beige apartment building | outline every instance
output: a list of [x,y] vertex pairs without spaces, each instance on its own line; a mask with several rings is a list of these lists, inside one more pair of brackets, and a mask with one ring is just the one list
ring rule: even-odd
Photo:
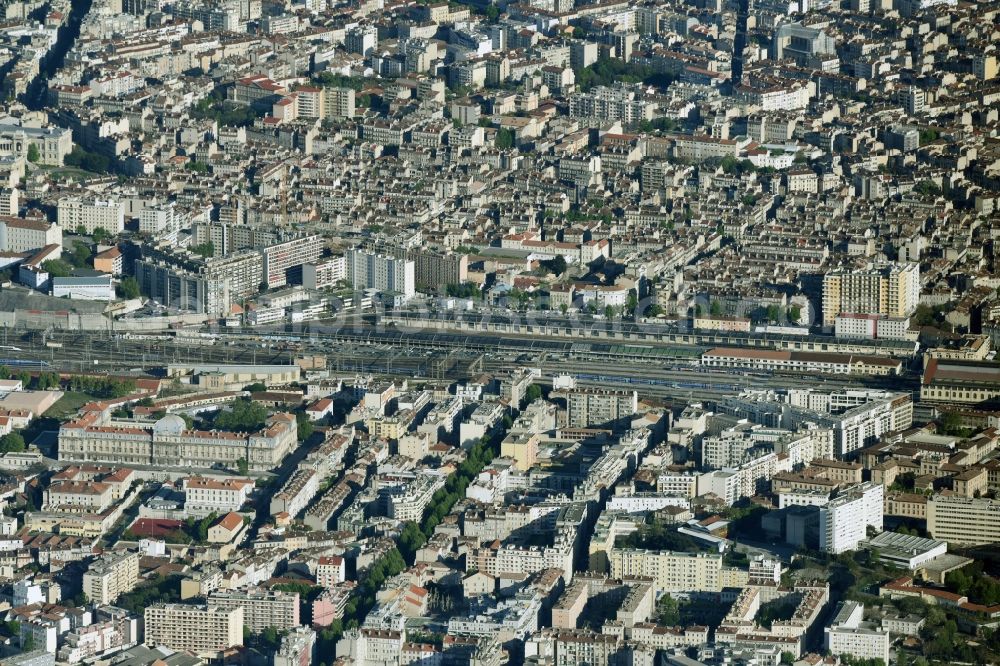
[[724,567],[722,555],[711,553],[693,553],[613,548],[610,553],[611,577],[620,579],[627,576],[652,578],[654,586],[660,591],[673,592],[718,592],[727,587],[739,587],[745,585],[748,579],[748,572]]
[[215,592],[208,597],[208,603],[223,612],[241,608],[243,612],[243,624],[256,634],[271,626],[280,631],[293,629],[299,625],[299,594],[261,589],[237,590]]
[[241,478],[213,478],[196,476],[183,479],[183,487],[185,491],[185,509],[190,510],[223,513],[239,511],[249,498],[255,484],[251,479]]
[[892,264],[872,264],[863,270],[838,269],[825,274],[823,284],[823,324],[826,328],[835,326],[837,316],[843,313],[877,314],[896,318],[909,317],[918,306],[920,294],[920,277],[918,264]]
[[928,498],[926,506],[927,532],[933,538],[943,540],[953,544],[981,545],[1000,542],[1000,501],[984,498],[975,498],[939,494]]
[[577,389],[570,392],[567,397],[568,427],[580,428],[606,423],[629,417],[636,413],[638,406],[637,394],[635,391],[603,389]]
[[189,651],[198,654],[215,654],[243,643],[244,610],[240,605],[226,610],[210,605],[170,604],[156,604],[146,608],[144,614],[145,644],[152,647],[163,645],[175,651]]
[[114,603],[120,595],[127,593],[134,589],[138,582],[139,576],[139,552],[119,552],[109,554],[93,563],[83,577],[82,589],[91,603],[99,605],[109,605]]

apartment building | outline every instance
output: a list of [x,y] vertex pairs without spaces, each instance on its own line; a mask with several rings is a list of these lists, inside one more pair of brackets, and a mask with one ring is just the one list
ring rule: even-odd
[[316,581],[317,585],[327,588],[332,588],[338,584],[344,582],[346,577],[345,561],[343,557],[337,556],[323,556],[318,559],[316,570]]
[[836,337],[850,339],[878,339],[905,340],[909,338],[910,321],[908,317],[890,317],[878,314],[854,313],[841,313],[836,316],[834,332]]
[[848,655],[856,659],[867,660],[880,660],[885,664],[889,664],[890,637],[889,632],[864,621],[864,604],[854,601],[842,601],[839,605],[836,614],[830,624],[824,631],[826,649],[835,656]]
[[443,291],[447,285],[464,283],[468,278],[468,255],[448,252],[444,253],[420,247],[411,247],[401,243],[383,242],[372,246],[374,251],[403,260],[413,261],[415,286],[420,289]]
[[826,552],[836,554],[857,549],[859,544],[867,538],[867,532],[869,527],[881,532],[883,523],[884,497],[882,485],[868,482],[849,488],[841,495],[819,508],[819,524],[820,549]]
[[410,482],[394,488],[394,492],[389,495],[389,516],[400,521],[413,521],[418,522],[422,519],[424,510],[428,505],[437,490],[444,487],[445,478],[437,474],[423,474]]
[[249,498],[254,488],[254,483],[251,479],[237,478],[214,478],[196,476],[185,478],[182,482],[182,486],[185,492],[185,510],[199,512],[223,514],[240,510]]
[[370,289],[397,294],[408,300],[415,294],[415,266],[413,261],[400,259],[360,249],[353,249],[347,253],[347,279],[356,290]]
[[182,218],[174,204],[165,204],[163,205],[154,205],[145,207],[139,214],[139,228],[140,232],[147,234],[156,241],[167,239],[173,241],[182,226]]
[[569,96],[569,116],[580,118],[594,118],[602,120],[620,121],[626,124],[638,123],[643,120],[652,120],[658,106],[657,102],[649,99],[643,94],[641,86],[618,83],[611,87],[599,86],[586,93],[575,93]]
[[339,283],[347,280],[347,265],[345,256],[337,256],[318,261],[302,264],[302,285],[308,289],[318,290],[336,287]]
[[257,634],[270,626],[280,631],[290,630],[299,626],[299,594],[255,588],[246,590],[233,590],[216,592],[208,596],[208,604],[223,612],[242,609],[243,624]]
[[611,548],[610,557],[611,577],[619,579],[628,576],[650,577],[658,592],[718,592],[727,587],[744,586],[749,578],[747,572],[723,567],[723,556],[715,553],[694,553],[617,548]]
[[163,645],[173,650],[213,655],[242,644],[243,640],[244,615],[243,606],[235,605],[226,610],[212,605],[166,604],[149,605],[144,612],[145,644],[152,647]]
[[94,482],[61,481],[52,484],[45,492],[45,506],[51,508],[58,507],[71,509],[76,508],[100,513],[113,504],[113,495],[111,486],[104,483]]
[[42,219],[25,219],[10,217],[1,217],[0,222],[0,251],[18,253],[27,252],[40,249],[49,245],[61,245],[62,239],[62,228]]
[[264,263],[262,253],[249,250],[222,257],[211,257],[203,260],[190,254],[153,251],[146,252],[148,256],[135,262],[135,275],[142,293],[163,304],[181,309],[212,314],[228,314],[232,306],[257,293],[263,279]]
[[610,423],[630,417],[635,414],[638,408],[637,391],[602,389],[580,389],[570,390],[567,395],[567,423],[569,427],[579,428]]
[[111,234],[120,234],[124,229],[124,204],[119,201],[77,197],[66,197],[59,200],[57,206],[57,221],[62,228],[74,231],[81,227],[89,234],[100,228]]
[[755,422],[788,429],[807,427],[809,422],[832,430],[834,455],[847,458],[856,451],[872,443],[884,434],[909,428],[913,418],[913,402],[908,394],[871,390],[833,391],[792,390],[784,393],[747,391],[737,397],[726,398],[722,404],[725,411]]
[[293,518],[300,513],[318,492],[321,476],[314,469],[300,468],[288,479],[279,492],[272,497],[270,504],[270,515],[276,515],[283,511]]
[[352,88],[330,87],[323,90],[322,108],[323,118],[353,118],[356,114],[356,93]]
[[905,318],[910,316],[918,306],[920,295],[920,282],[919,265],[914,263],[874,263],[861,270],[848,269],[837,269],[825,274],[823,282],[823,326],[835,328],[837,316],[844,313],[877,314],[895,318]]
[[315,662],[316,650],[316,632],[308,627],[298,627],[281,638],[281,643],[273,658],[273,666],[309,666]]
[[[324,247],[323,239],[317,235],[309,235],[269,245],[261,250],[263,258],[263,280],[269,289],[283,286],[289,283],[289,278],[292,270],[319,259]],[[294,282],[300,282],[302,275],[292,276]]]
[[111,552],[93,563],[83,575],[82,588],[90,603],[103,606],[114,604],[120,595],[130,592],[137,585],[139,577],[139,562],[140,556],[138,552]]
[[953,495],[936,494],[927,499],[926,508],[927,531],[932,538],[946,541],[952,544],[980,545],[1000,542],[1000,501],[987,498],[972,498]]

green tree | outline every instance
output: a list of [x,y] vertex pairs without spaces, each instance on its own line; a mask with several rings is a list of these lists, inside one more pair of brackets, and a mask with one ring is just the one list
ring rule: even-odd
[[33,163],[37,163],[40,159],[40,152],[36,144],[30,143],[28,149],[27,154],[27,158],[29,162]]
[[239,398],[233,402],[230,409],[219,412],[213,421],[213,425],[221,430],[244,432],[252,432],[260,429],[264,424],[268,416],[266,408],[261,404],[245,398]]
[[400,551],[406,561],[410,562],[414,561],[417,550],[426,542],[426,537],[415,522],[411,521],[407,521],[403,526],[398,538],[398,542]]
[[541,261],[540,264],[556,275],[561,276],[567,269],[567,263],[565,259],[562,255],[558,255],[551,259]]
[[237,460],[237,466],[239,474],[244,476],[248,473],[249,469],[249,465],[247,459],[242,457]]
[[140,289],[138,281],[133,277],[130,276],[125,278],[119,283],[117,291],[120,297],[126,299],[135,299],[140,297]]
[[515,142],[515,136],[512,130],[506,128],[502,128],[497,131],[495,141],[495,146],[499,149],[509,149],[513,147]]
[[801,307],[797,305],[793,305],[787,309],[787,318],[789,322],[794,323],[799,323],[801,316]]
[[42,263],[42,269],[48,273],[50,277],[54,278],[61,277],[66,277],[70,276],[73,270],[73,267],[65,261],[61,259],[50,259],[52,260],[47,260]]
[[74,242],[72,252],[69,256],[70,261],[76,268],[86,268],[91,255],[91,249],[85,244],[77,241]]
[[657,605],[657,620],[659,624],[668,627],[674,627],[679,625],[681,621],[678,602],[668,594],[664,594]]
[[610,305],[606,305],[604,311],[604,315],[606,319],[611,319],[615,316],[615,311],[614,307]]
[[97,244],[103,244],[110,236],[109,232],[102,227],[97,227],[92,234],[92,237]]
[[299,412],[296,413],[297,429],[297,437],[300,442],[305,442],[311,437],[314,431],[314,426],[306,414]]
[[0,437],[0,452],[6,453],[10,452],[17,453],[25,451],[26,447],[25,441],[22,435],[17,432],[12,432]]
[[716,317],[722,315],[722,306],[720,300],[714,299],[711,303],[710,308],[710,312],[711,316]]
[[65,165],[96,173],[109,173],[111,165],[110,160],[106,157],[97,153],[88,152],[79,146],[74,146],[71,152],[65,157],[64,162]]
[[536,384],[532,384],[525,390],[524,403],[526,404],[530,404],[542,398],[542,390],[540,386]]
[[215,251],[214,243],[208,240],[207,242],[196,245],[190,248],[192,252],[204,258],[214,257]]
[[942,434],[949,435],[955,435],[961,431],[961,416],[956,412],[946,412],[941,415],[940,419],[940,430]]
[[924,180],[916,184],[914,190],[918,193],[924,196],[938,196],[942,194],[942,189],[938,184],[930,180]]

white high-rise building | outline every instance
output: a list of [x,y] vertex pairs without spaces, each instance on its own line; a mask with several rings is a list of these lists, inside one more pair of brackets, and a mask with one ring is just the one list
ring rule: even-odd
[[835,554],[857,549],[859,543],[867,538],[867,531],[869,526],[880,532],[883,525],[883,485],[867,482],[847,489],[844,493],[820,508],[820,527],[819,532],[820,550]]
[[864,622],[864,605],[855,601],[842,601],[829,627],[825,628],[825,638],[826,648],[835,656],[847,655],[859,659],[873,660],[877,659],[886,664],[890,663],[889,655],[890,641],[889,632]]
[[139,216],[139,229],[141,233],[149,234],[155,241],[166,240],[175,240],[181,224],[181,218],[178,214],[173,204],[150,206],[143,209]]
[[59,200],[57,207],[57,214],[58,224],[65,230],[74,231],[79,227],[83,227],[86,233],[91,234],[99,227],[112,234],[117,234],[122,232],[124,228],[124,204],[119,201],[92,199],[86,199],[78,197],[69,197]]
[[415,295],[415,265],[413,261],[394,258],[360,249],[354,249],[347,254],[348,279],[355,289],[375,289],[380,291],[394,293],[408,299]]

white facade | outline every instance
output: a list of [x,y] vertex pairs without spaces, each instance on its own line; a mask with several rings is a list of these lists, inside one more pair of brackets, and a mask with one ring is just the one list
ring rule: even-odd
[[52,278],[52,296],[59,298],[66,298],[80,300],[105,301],[115,300],[115,291],[110,274],[94,277],[79,277]]
[[864,605],[857,602],[847,601],[842,603],[830,626],[825,629],[825,638],[826,648],[836,657],[847,655],[859,659],[879,659],[885,664],[889,664],[890,637],[887,630],[876,628],[863,622]]
[[59,225],[65,229],[74,230],[82,226],[88,234],[93,233],[98,227],[112,234],[121,233],[124,229],[124,204],[119,201],[92,199],[84,199],[77,197],[70,197],[59,200],[57,210],[57,217]]
[[49,245],[60,245],[62,240],[62,230],[59,226],[43,221],[15,219],[0,220],[0,251],[15,252],[26,252],[40,249]]
[[415,265],[413,261],[394,258],[355,248],[347,256],[347,267],[348,279],[355,289],[372,289],[399,294],[408,299],[415,295]]
[[902,340],[907,339],[910,326],[909,317],[886,317],[872,314],[842,313],[835,318],[835,336],[839,338],[856,339],[883,339]]
[[820,550],[835,554],[857,549],[860,543],[866,539],[869,526],[881,532],[883,515],[883,488],[881,484],[864,483],[849,489],[842,495],[820,508]]

